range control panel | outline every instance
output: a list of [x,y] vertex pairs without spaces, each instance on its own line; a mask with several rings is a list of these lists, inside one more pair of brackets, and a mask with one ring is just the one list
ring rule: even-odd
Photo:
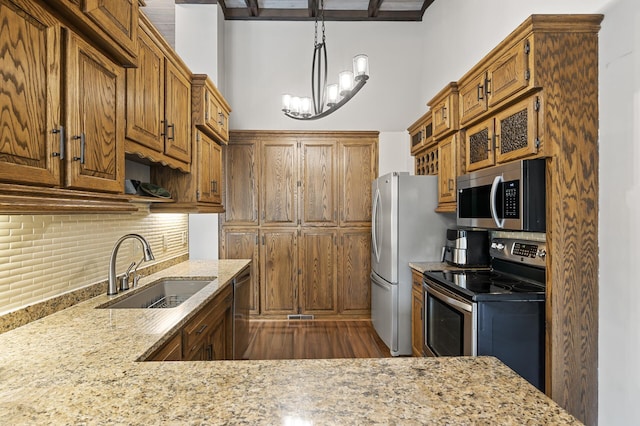
[[524,263],[530,265],[544,268],[546,265],[546,242],[524,240],[504,238],[495,238],[491,240],[490,251],[490,256],[514,262]]

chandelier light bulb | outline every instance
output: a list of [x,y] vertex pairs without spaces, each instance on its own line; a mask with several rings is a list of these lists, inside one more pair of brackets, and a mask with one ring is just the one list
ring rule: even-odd
[[338,101],[339,93],[338,88],[338,84],[331,84],[327,86],[327,95],[326,103],[328,107],[333,107]]
[[295,96],[291,98],[291,100],[290,111],[292,115],[297,116],[298,116],[300,112],[301,100],[299,97]]
[[353,72],[349,71],[342,71],[339,75],[339,87],[340,91],[339,92],[341,96],[345,96],[350,93],[353,87],[354,78],[353,76]]
[[369,78],[369,67],[368,56],[365,54],[358,54],[353,59],[353,66],[354,70],[353,70],[356,81],[365,80]]
[[282,97],[282,111],[286,112],[284,113],[290,112],[291,108],[291,95],[289,94],[283,94]]
[[300,114],[305,118],[311,116],[311,99],[308,97],[302,97],[304,98],[300,98]]

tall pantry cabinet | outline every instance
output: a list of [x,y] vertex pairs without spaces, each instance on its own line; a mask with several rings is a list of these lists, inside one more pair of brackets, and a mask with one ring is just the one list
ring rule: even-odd
[[268,317],[281,317],[289,315],[310,315],[326,317],[351,316],[368,316],[370,311],[369,277],[370,263],[371,182],[377,175],[378,132],[279,132],[231,131],[230,141],[224,152],[225,191],[225,214],[221,223],[221,258],[251,258],[254,264],[252,314]]

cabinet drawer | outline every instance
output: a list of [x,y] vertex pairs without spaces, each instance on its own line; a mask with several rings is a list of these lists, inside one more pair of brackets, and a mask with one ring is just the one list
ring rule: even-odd
[[190,359],[190,354],[198,349],[202,340],[206,337],[212,326],[213,315],[212,310],[213,306],[213,302],[209,302],[191,321],[187,323],[183,329],[183,349],[185,358]]

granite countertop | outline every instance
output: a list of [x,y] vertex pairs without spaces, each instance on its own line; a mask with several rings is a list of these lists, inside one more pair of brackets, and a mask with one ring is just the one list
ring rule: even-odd
[[449,264],[445,262],[410,262],[409,267],[423,274],[426,271],[457,271],[474,269],[475,270],[485,270],[490,268],[488,267],[460,267]]
[[249,262],[241,260],[184,262],[143,279],[142,285],[161,277],[219,277],[202,291],[177,308],[160,310],[94,309],[111,298],[103,295],[0,335],[0,413],[4,424],[247,424],[253,425],[406,424],[555,424],[580,424],[577,420],[495,358],[489,357],[245,361],[183,362],[137,362],[165,341],[193,314],[195,309],[208,301]]

